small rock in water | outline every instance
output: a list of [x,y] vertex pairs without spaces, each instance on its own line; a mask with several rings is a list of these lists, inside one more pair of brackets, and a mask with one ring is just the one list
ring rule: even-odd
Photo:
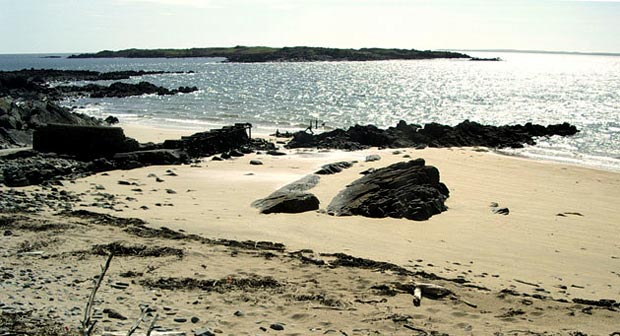
[[194,316],[195,317],[191,317],[191,319],[190,319],[192,323],[196,323],[200,321],[200,320],[199,318]]

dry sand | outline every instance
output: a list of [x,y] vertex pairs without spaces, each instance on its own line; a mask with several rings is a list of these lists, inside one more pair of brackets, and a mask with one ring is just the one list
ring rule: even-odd
[[[136,315],[136,301],[151,301],[183,311],[182,316],[196,316],[227,334],[312,334],[357,335],[374,334],[415,335],[417,331],[405,328],[402,324],[458,335],[528,335],[527,331],[574,336],[576,329],[592,335],[607,335],[620,329],[620,312],[560,302],[556,300],[620,298],[620,208],[620,173],[497,155],[482,149],[374,150],[352,152],[305,150],[289,151],[287,156],[247,155],[238,159],[217,162],[207,159],[193,166],[158,166],[100,174],[65,184],[68,190],[83,194],[82,209],[129,218],[141,218],[152,228],[166,227],[209,238],[279,242],[286,245],[286,252],[312,248],[315,257],[330,260],[319,253],[340,253],[392,263],[413,272],[422,271],[450,279],[464,279],[481,290],[442,280],[438,282],[476,305],[476,309],[457,300],[423,301],[422,307],[413,307],[409,293],[383,297],[369,287],[379,284],[406,283],[417,279],[406,275],[355,268],[333,268],[305,264],[281,251],[269,260],[255,250],[231,257],[230,247],[202,245],[194,241],[142,240],[109,226],[104,229],[85,225],[83,234],[64,239],[74,246],[64,246],[58,250],[86,250],[94,244],[120,240],[180,248],[185,251],[185,258],[130,258],[113,265],[114,276],[130,270],[138,271],[156,267],[150,277],[184,277],[224,279],[228,277],[271,276],[286,285],[282,291],[243,291],[228,295],[172,290],[153,300],[153,292],[132,283],[131,297],[115,302],[112,293],[103,300],[120,306],[126,314]],[[335,175],[325,176],[311,192],[319,197],[323,210],[334,196],[364,170],[420,157],[438,168],[451,193],[447,203],[449,210],[424,222],[356,217],[335,217],[320,213],[262,215],[249,204],[285,185],[314,172],[323,164],[346,160],[358,160],[353,167]],[[124,125],[126,134],[144,142],[178,137],[185,132]],[[205,324],[175,323],[170,318],[161,323],[187,332]],[[93,276],[92,262],[102,263],[102,259],[89,256],[82,278]],[[489,205],[494,202],[511,210],[508,216],[493,214]],[[107,201],[114,209],[87,206],[94,202],[102,203],[102,193],[115,196]],[[5,247],[3,260],[18,265],[27,261],[11,259],[11,247]],[[498,298],[498,293],[506,289],[527,295]],[[232,315],[237,309],[252,313],[241,322]],[[269,330],[269,323],[285,323],[285,331]],[[368,154],[379,154],[382,160],[368,163],[363,160]],[[83,303],[87,284],[83,284],[78,301]],[[294,298],[308,294],[310,304]],[[249,165],[251,159],[262,160],[262,166]],[[78,262],[67,256],[67,264],[80,266]],[[336,300],[334,306],[325,303],[325,297]],[[44,269],[43,261],[28,261]],[[195,306],[196,295],[203,297]],[[133,185],[118,184],[125,180]],[[7,300],[3,293],[0,302]]]

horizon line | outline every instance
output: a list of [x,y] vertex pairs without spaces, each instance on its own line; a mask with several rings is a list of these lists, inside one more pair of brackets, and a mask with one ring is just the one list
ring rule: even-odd
[[524,53],[547,54],[554,54],[577,55],[581,55],[604,56],[620,56],[620,52],[600,52],[602,51],[594,52],[572,51],[546,50],[526,49],[518,49],[501,48],[497,49],[437,49],[439,50],[452,51],[475,52],[495,52],[518,53]]
[[[461,51],[464,52],[495,52],[518,53],[554,54],[577,55],[609,56],[620,56],[620,52],[609,52],[599,51],[591,52],[577,51],[555,50],[520,49],[504,48],[491,48],[471,49],[449,48],[441,48],[437,49],[416,49],[420,50],[448,51],[455,52]],[[104,49],[94,52],[40,52],[0,52],[0,55],[38,55],[71,54],[96,53],[110,49]],[[178,48],[170,48],[160,47],[158,48],[128,48],[113,50],[111,51],[117,51],[133,49],[149,50],[164,49],[182,49],[205,48],[233,48],[231,47],[200,47]],[[346,49],[357,49],[380,48],[378,47],[340,48],[328,47],[323,47],[323,48]],[[407,49],[405,48],[387,48],[383,47],[382,49]],[[270,47],[273,48],[285,48],[283,47]],[[303,46],[293,46],[296,47],[305,47]]]

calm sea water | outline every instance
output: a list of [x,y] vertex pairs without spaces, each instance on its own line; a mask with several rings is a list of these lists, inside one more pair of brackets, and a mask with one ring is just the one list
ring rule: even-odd
[[175,96],[151,96],[67,101],[66,105],[79,107],[82,112],[101,117],[115,115],[123,121],[165,127],[177,127],[201,130],[238,122],[252,122],[260,133],[304,128],[314,118],[326,123],[326,129],[369,123],[381,127],[394,126],[400,119],[415,123],[437,122],[454,125],[466,119],[496,125],[532,122],[543,124],[570,122],[582,131],[575,137],[540,139],[538,145],[521,150],[505,152],[529,157],[573,163],[620,171],[620,57],[598,56],[503,53],[469,53],[481,57],[500,56],[503,62],[473,62],[465,60],[433,60],[411,61],[232,64],[221,63],[221,59],[57,59],[43,58],[39,55],[0,55],[0,71],[33,68],[78,69],[103,71],[138,70],[193,71],[195,73],[155,75],[129,79],[125,82],[147,81],[170,88],[181,86],[198,86],[199,92]]

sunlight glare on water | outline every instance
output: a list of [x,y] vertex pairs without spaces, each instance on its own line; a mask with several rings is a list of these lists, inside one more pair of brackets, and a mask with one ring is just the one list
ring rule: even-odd
[[[620,154],[620,57],[602,56],[499,53],[474,53],[480,57],[502,57],[502,62],[474,62],[467,60],[435,60],[401,61],[233,64],[211,59],[124,59],[51,60],[0,57],[0,67],[7,70],[33,67],[106,71],[129,70],[195,71],[194,73],[152,75],[126,80],[130,82],[148,81],[168,88],[197,85],[199,92],[174,96],[150,96],[123,98],[83,99],[67,102],[71,106],[76,105],[89,114],[103,117],[114,115],[125,121],[161,126],[203,129],[238,122],[249,122],[265,132],[280,130],[299,130],[315,119],[325,122],[328,129],[339,127],[344,128],[357,124],[374,124],[380,127],[394,126],[399,120],[420,124],[432,122],[454,125],[466,119],[487,124],[498,125],[530,122],[544,124],[568,122],[576,125],[581,131],[576,137],[541,139],[538,146],[518,151],[522,155],[553,159],[572,160],[613,169],[620,167],[616,161]],[[605,163],[595,162],[602,156]]]

